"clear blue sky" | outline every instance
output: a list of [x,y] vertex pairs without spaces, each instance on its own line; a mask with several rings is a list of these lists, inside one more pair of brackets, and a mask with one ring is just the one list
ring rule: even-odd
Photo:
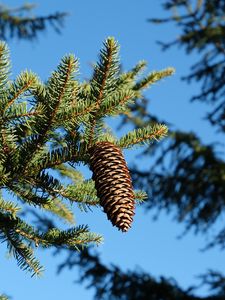
[[[153,86],[146,94],[151,101],[150,110],[160,118],[172,123],[182,130],[196,130],[205,142],[216,140],[215,133],[202,119],[207,107],[202,104],[189,104],[188,100],[198,89],[197,85],[187,86],[185,82],[180,81],[180,77],[188,72],[189,65],[194,62],[195,56],[187,57],[182,50],[173,49],[163,53],[156,44],[156,40],[172,40],[178,33],[174,27],[169,25],[157,27],[148,23],[146,18],[163,16],[165,14],[159,4],[163,1],[151,0],[134,1],[122,0],[106,1],[100,0],[90,1],[49,1],[39,0],[37,12],[42,15],[57,11],[66,11],[71,14],[66,20],[62,35],[57,35],[51,28],[45,33],[40,35],[38,40],[31,43],[22,41],[9,41],[13,66],[13,78],[23,69],[30,69],[38,74],[44,82],[59,62],[61,57],[67,53],[75,53],[80,62],[80,79],[88,78],[91,70],[91,63],[95,61],[103,40],[108,36],[114,36],[119,42],[121,46],[120,56],[124,69],[127,70],[143,59],[149,61],[149,70],[154,70],[172,66],[176,68],[176,74],[171,78],[165,80]],[[117,264],[124,270],[140,267],[154,276],[174,277],[183,288],[187,287],[196,282],[196,276],[211,268],[223,271],[221,262],[225,260],[225,254],[216,248],[201,254],[200,250],[205,244],[205,239],[200,236],[195,236],[190,233],[181,240],[176,238],[184,229],[183,225],[172,222],[172,216],[165,216],[163,213],[156,223],[152,221],[152,214],[146,214],[140,206],[137,211],[132,229],[126,234],[117,231],[107,220],[105,214],[96,209],[88,213],[81,213],[75,208],[77,224],[89,224],[92,231],[101,233],[104,237],[104,243],[98,249],[104,262]],[[93,291],[88,291],[82,286],[75,285],[73,281],[78,278],[77,270],[63,272],[60,276],[56,276],[56,265],[63,259],[52,257],[50,251],[40,251],[38,255],[45,267],[46,271],[41,279],[32,278],[27,274],[18,269],[13,259],[5,259],[5,247],[3,243],[0,249],[0,291],[8,294],[17,300],[73,299],[86,300],[92,300]],[[134,157],[132,153],[126,151],[126,157],[129,165]],[[19,5],[24,1],[3,1],[8,5]],[[91,174],[86,171],[86,175]]]

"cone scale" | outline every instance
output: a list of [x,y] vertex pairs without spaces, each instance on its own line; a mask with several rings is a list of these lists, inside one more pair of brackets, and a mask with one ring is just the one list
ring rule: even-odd
[[121,231],[126,232],[131,226],[133,219],[135,205],[134,204],[134,193],[131,179],[127,165],[123,155],[121,149],[115,145],[109,142],[99,142],[92,146],[89,151],[90,155],[90,168],[93,173],[92,177],[94,181],[98,196],[100,200],[100,204],[103,208],[108,218],[112,223],[115,226]]

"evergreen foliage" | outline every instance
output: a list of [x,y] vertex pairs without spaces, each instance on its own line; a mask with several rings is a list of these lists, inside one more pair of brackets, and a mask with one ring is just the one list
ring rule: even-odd
[[0,39],[4,40],[8,40],[10,38],[16,37],[20,39],[32,40],[32,39],[36,38],[38,33],[44,31],[48,24],[53,27],[56,32],[60,32],[63,25],[64,20],[68,13],[61,12],[57,12],[53,14],[46,16],[42,16],[38,17],[33,15],[32,13],[35,7],[35,4],[25,4],[19,7],[14,8],[10,8],[0,3]]
[[[161,210],[165,210],[169,213],[175,214],[176,220],[185,224],[185,233],[192,228],[195,233],[211,234],[211,239],[204,248],[207,249],[218,245],[223,251],[225,246],[225,229],[223,220],[224,216],[225,174],[224,151],[221,146],[221,136],[224,132],[225,103],[224,98],[224,53],[224,16],[225,6],[224,1],[192,0],[165,0],[163,5],[166,10],[172,10],[173,14],[166,19],[154,18],[149,21],[160,24],[174,22],[180,29],[180,36],[170,43],[160,42],[164,50],[174,45],[184,47],[188,53],[197,52],[199,59],[191,69],[191,74],[183,78],[188,81],[198,81],[202,83],[201,89],[198,95],[193,96],[192,100],[199,100],[210,105],[211,110],[205,118],[214,126],[221,131],[218,137],[218,143],[204,143],[195,132],[183,132],[170,125],[169,137],[164,142],[145,147],[139,156],[146,161],[151,161],[144,171],[136,165],[130,168],[136,188],[147,190],[148,195],[151,195],[151,201],[146,201],[144,207],[148,210],[155,210],[157,215]],[[181,290],[176,281],[162,277],[158,280],[143,271],[123,271],[115,265],[107,266],[102,263],[97,255],[92,255],[91,252],[83,251],[78,257],[76,254],[68,256],[67,260],[59,266],[59,271],[67,267],[78,266],[81,273],[80,282],[87,283],[87,287],[95,289],[95,299],[131,299],[176,300],[180,299],[191,300],[222,300],[225,296],[225,281],[224,274],[211,270],[199,276],[201,283],[186,290]],[[135,133],[141,127],[147,126],[153,123],[166,123],[147,111],[148,100],[143,98],[129,105],[130,111],[124,115],[119,128],[126,124],[133,125]],[[209,295],[204,297],[195,296],[197,289],[203,285],[209,287]],[[144,63],[140,63],[136,68],[137,72],[144,67]]]
[[[58,67],[51,75],[46,83],[41,82],[37,75],[31,72],[24,71],[12,82],[9,77],[10,71],[10,61],[8,48],[4,42],[0,42],[0,83],[1,87],[0,96],[0,170],[1,174],[0,179],[1,194],[0,203],[0,240],[6,242],[10,253],[16,258],[18,264],[22,269],[30,271],[32,275],[41,273],[42,268],[34,253],[34,249],[39,247],[44,248],[54,247],[78,250],[92,243],[99,244],[102,239],[100,235],[90,232],[87,225],[74,226],[73,211],[69,208],[67,203],[76,203],[82,208],[99,205],[99,200],[96,193],[92,179],[85,180],[82,175],[78,172],[77,167],[80,163],[90,166],[90,158],[89,149],[94,146],[96,142],[110,140],[116,145],[127,148],[164,137],[168,129],[163,125],[156,124],[152,127],[149,125],[118,139],[106,128],[106,117],[122,114],[129,113],[128,103],[134,103],[142,94],[142,90],[156,81],[173,73],[171,68],[154,73],[154,80],[150,80],[148,75],[138,80],[136,78],[143,63],[138,64],[132,71],[120,74],[118,53],[119,49],[118,45],[113,38],[108,38],[105,42],[99,60],[94,69],[93,75],[89,82],[81,83],[77,80],[78,61],[72,54],[63,57]],[[65,229],[55,225],[43,230],[34,225],[23,213],[27,211],[28,207],[33,207],[37,210],[46,211],[69,223],[70,227]],[[134,193],[138,203],[145,198],[146,194],[138,190]],[[65,182],[64,177],[69,178],[70,184]]]

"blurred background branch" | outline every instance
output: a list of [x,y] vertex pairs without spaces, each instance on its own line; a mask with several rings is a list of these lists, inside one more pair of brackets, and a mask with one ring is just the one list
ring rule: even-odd
[[56,32],[60,33],[64,23],[64,21],[68,13],[62,12],[58,12],[45,16],[35,16],[33,12],[36,6],[36,5],[28,3],[18,7],[13,8],[5,6],[4,4],[0,4],[0,39],[7,40],[11,38],[15,38],[29,40],[36,38],[39,33],[46,30],[47,26],[51,26]]

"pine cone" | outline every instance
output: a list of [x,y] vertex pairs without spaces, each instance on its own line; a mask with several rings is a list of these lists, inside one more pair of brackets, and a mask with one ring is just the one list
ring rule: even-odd
[[93,173],[93,178],[97,192],[97,195],[100,199],[100,203],[112,224],[124,232],[126,232],[131,226],[133,220],[134,210],[134,195],[131,178],[124,158],[121,149],[115,145],[109,142],[97,142],[90,150],[90,168]]

